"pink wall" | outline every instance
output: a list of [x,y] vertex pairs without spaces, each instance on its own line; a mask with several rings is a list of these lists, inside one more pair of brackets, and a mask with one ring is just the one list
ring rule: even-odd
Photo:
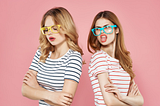
[[83,71],[74,100],[72,106],[94,106],[94,99],[92,90],[90,82],[88,75],[88,65],[90,58],[91,54],[87,50],[87,38],[88,34],[92,21],[94,17],[99,11],[104,10],[110,10],[114,12],[118,17],[123,27],[126,45],[131,54],[133,61],[133,68],[136,75],[135,79],[143,96],[145,101],[144,106],[160,106],[159,98],[160,92],[160,83],[159,85],[160,77],[159,78],[160,70],[160,47],[160,32],[159,28],[160,22],[160,4],[159,0],[120,0],[122,1],[114,0],[81,0],[77,1],[73,0],[1,0],[0,3],[0,44],[0,106],[38,106],[38,101],[34,101],[26,98],[21,95],[21,87],[23,78],[30,64],[39,43],[38,39],[39,35],[40,22],[43,14],[49,9],[56,6],[62,6],[66,8],[72,15],[76,24],[80,36],[79,39],[79,44],[83,49],[85,54],[83,57],[87,64],[83,66],[82,71]]

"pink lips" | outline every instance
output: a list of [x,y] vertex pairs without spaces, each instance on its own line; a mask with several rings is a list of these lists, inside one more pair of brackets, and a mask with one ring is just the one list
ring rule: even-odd
[[103,34],[104,35],[100,35],[101,42],[106,42],[107,38],[107,35]]
[[51,41],[54,41],[56,39],[53,37],[49,37],[50,42]]

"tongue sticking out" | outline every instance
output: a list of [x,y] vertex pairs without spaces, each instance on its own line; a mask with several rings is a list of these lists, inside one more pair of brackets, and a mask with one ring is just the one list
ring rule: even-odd
[[106,42],[107,38],[107,36],[105,35],[101,35],[100,39],[101,37],[101,42]]

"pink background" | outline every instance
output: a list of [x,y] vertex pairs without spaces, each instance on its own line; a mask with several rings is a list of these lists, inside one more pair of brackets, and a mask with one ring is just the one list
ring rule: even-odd
[[133,60],[133,68],[136,75],[135,80],[143,96],[145,101],[144,106],[160,106],[159,98],[160,92],[160,50],[160,32],[159,28],[160,24],[160,4],[159,0],[120,0],[81,0],[77,1],[73,0],[1,0],[0,3],[0,69],[0,106],[38,106],[38,101],[28,99],[22,96],[21,91],[22,80],[30,65],[33,57],[39,44],[38,37],[39,39],[39,34],[40,22],[43,14],[49,9],[56,6],[61,6],[66,8],[70,12],[73,17],[77,27],[79,35],[79,44],[82,48],[85,54],[83,57],[87,64],[83,65],[82,72],[83,72],[78,87],[72,106],[94,106],[94,97],[90,82],[88,75],[88,66],[90,59],[91,54],[87,51],[87,39],[90,27],[94,17],[99,11],[106,10],[110,10],[114,12],[118,17],[122,25],[124,31],[125,41],[128,50],[131,52],[131,56]]

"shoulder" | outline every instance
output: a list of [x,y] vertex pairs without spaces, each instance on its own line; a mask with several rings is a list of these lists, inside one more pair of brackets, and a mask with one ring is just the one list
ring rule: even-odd
[[65,61],[68,63],[77,63],[82,64],[82,57],[80,53],[76,51],[74,51],[70,49],[69,50],[65,56]]
[[91,57],[89,69],[89,73],[92,74],[96,77],[99,73],[106,72],[107,72],[108,66],[108,62],[107,61],[108,57],[106,53],[100,50],[101,51],[98,51]]
[[35,56],[34,54],[34,58],[39,58],[41,56],[41,52],[39,47],[36,51]]
[[103,52],[100,50],[98,51],[91,56],[91,62],[96,61],[94,60],[99,60],[106,59],[107,55]]
[[68,53],[68,55],[69,59],[73,59],[71,58],[78,59],[82,59],[82,57],[80,53],[76,51],[74,51],[70,49]]
[[41,55],[41,48],[38,48],[36,51],[37,56],[38,55]]

